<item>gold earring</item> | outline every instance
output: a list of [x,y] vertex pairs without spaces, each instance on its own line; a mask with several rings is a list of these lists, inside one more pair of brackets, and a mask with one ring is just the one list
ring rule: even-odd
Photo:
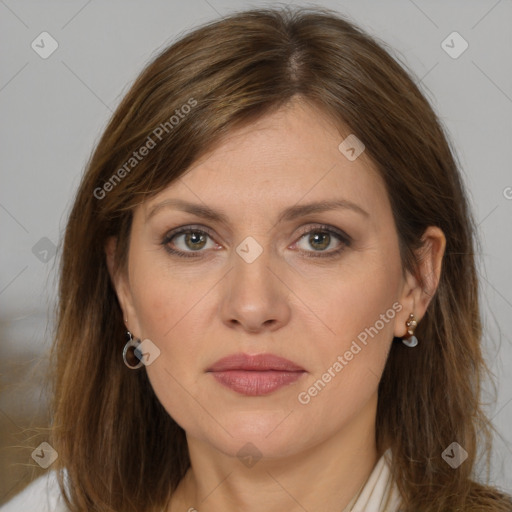
[[408,336],[402,338],[402,343],[408,347],[416,347],[418,344],[418,338],[414,335],[414,331],[417,326],[417,322],[415,316],[411,313],[408,320],[406,322]]

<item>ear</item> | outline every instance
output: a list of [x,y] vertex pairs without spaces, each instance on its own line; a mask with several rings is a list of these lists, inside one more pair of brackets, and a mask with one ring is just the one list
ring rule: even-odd
[[403,308],[396,317],[394,336],[399,337],[404,337],[407,333],[407,327],[405,323],[409,318],[409,314],[413,313],[419,323],[425,314],[427,308],[437,289],[439,282],[441,273],[442,263],[446,245],[446,239],[442,230],[436,226],[429,226],[425,231],[422,237],[423,245],[418,251],[417,255],[418,263],[418,273],[421,277],[423,281],[424,287],[422,288],[418,278],[407,272],[399,301]]
[[109,275],[119,301],[122,311],[125,324],[128,330],[135,334],[140,332],[133,302],[133,298],[130,287],[128,276],[128,271],[120,268],[116,268],[116,260],[117,238],[112,236],[108,238],[105,247],[106,259]]

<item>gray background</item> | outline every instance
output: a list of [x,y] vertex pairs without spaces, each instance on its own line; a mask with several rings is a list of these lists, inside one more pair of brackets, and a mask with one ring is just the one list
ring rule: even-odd
[[[41,385],[52,330],[51,313],[55,305],[57,256],[53,256],[60,243],[71,202],[85,164],[108,119],[142,66],[159,50],[195,26],[239,9],[270,4],[232,0],[146,1],[28,1],[0,0],[1,76],[0,80],[1,150],[0,227],[2,232],[0,278],[0,340],[2,345],[0,415],[1,453],[0,504],[43,471],[34,463],[29,454],[44,438],[27,429],[29,425],[45,426],[47,397]],[[512,4],[510,0],[451,1],[397,0],[380,2],[348,0],[309,2],[338,10],[390,45],[410,67],[447,128],[458,153],[483,245],[482,254],[478,255],[487,360],[496,377],[496,394],[489,385],[483,397],[497,430],[492,461],[491,482],[512,492],[512,275],[510,271],[512,196],[512,125]],[[440,44],[455,30],[468,42],[469,48],[456,59],[448,55]],[[44,30],[58,42],[57,51],[43,60],[30,45]]]

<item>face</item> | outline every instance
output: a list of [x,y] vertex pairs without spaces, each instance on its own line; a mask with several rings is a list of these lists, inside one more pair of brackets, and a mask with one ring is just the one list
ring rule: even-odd
[[[405,335],[405,322],[411,310],[403,280],[396,229],[384,184],[364,152],[352,162],[337,148],[344,137],[323,113],[296,100],[278,112],[234,132],[179,179],[135,210],[126,273],[116,278],[115,284],[129,330],[142,340],[148,339],[161,353],[145,367],[158,399],[188,436],[232,456],[249,441],[266,456],[283,456],[311,448],[351,425],[370,404],[375,404],[377,387],[393,337]],[[281,356],[296,366],[278,364],[273,359],[234,361],[230,367],[215,364],[221,359],[234,354]],[[220,219],[187,210],[185,202],[220,213]],[[307,204],[336,201],[339,205],[325,209],[303,209]]]

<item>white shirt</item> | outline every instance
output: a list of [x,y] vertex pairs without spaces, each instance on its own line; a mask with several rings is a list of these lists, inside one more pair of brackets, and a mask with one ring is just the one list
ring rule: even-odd
[[[399,512],[400,497],[396,484],[392,481],[389,467],[390,449],[380,458],[359,495],[345,508],[343,512]],[[49,471],[35,480],[9,502],[0,508],[0,512],[69,512],[63,501],[58,484],[55,471]]]
[[391,455],[391,451],[389,448],[378,461],[359,495],[352,500],[342,512],[398,512],[401,505],[401,497],[395,482],[393,481],[390,469]]
[[22,491],[6,504],[0,507],[0,512],[69,512],[69,509],[64,505],[58,484],[55,471],[49,471],[35,480]]

